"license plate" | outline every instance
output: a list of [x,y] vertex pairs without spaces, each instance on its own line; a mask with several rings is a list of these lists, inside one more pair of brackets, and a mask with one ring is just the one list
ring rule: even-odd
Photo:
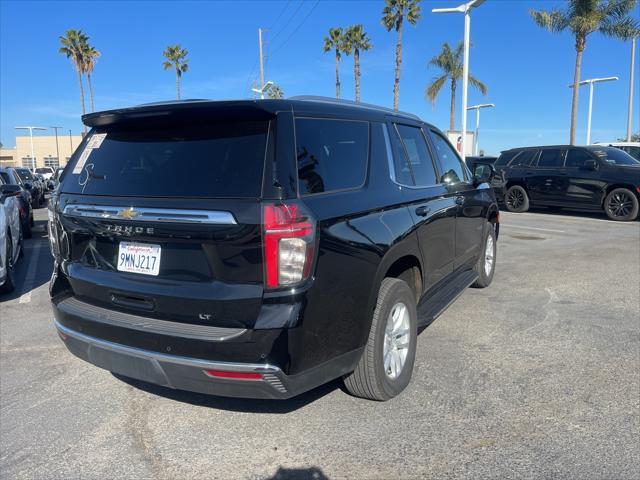
[[117,269],[120,271],[157,276],[159,273],[161,254],[161,249],[160,245],[129,242],[120,242],[119,248]]

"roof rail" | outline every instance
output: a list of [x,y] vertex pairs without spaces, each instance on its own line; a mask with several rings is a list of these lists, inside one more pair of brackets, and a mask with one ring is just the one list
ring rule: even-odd
[[302,95],[300,96],[287,97],[288,100],[297,100],[340,105],[351,106],[384,112],[396,115],[400,115],[409,117],[419,121],[422,121],[419,116],[414,114],[400,111],[396,111],[390,108],[380,106],[366,103],[356,102],[351,100],[337,99],[331,97]]

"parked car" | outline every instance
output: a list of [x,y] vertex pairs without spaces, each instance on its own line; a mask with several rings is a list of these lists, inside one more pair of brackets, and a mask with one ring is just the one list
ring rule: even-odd
[[23,187],[16,173],[0,167],[0,176],[5,184],[18,186],[20,190],[17,196],[19,201],[19,212],[23,237],[28,239],[32,237],[32,228],[34,224],[33,211],[31,204],[31,196],[28,190]]
[[54,169],[51,167],[40,167],[35,169],[35,173],[38,174],[42,175],[45,180],[48,180],[52,178],[54,174]]
[[474,177],[441,131],[412,115],[363,104],[314,97],[282,100],[240,101],[182,101],[88,114],[82,120],[92,129],[75,154],[50,202],[50,240],[56,264],[50,288],[56,327],[69,350],[80,358],[118,374],[174,388],[219,395],[285,399],[342,376],[347,389],[356,396],[385,401],[401,392],[411,380],[418,328],[431,322],[469,286],[488,287],[494,274],[498,231],[498,208],[487,177]]
[[594,146],[581,147],[577,146],[544,146],[512,149],[504,152],[495,163],[495,170],[504,172],[507,190],[504,199],[504,204],[510,212],[525,212],[532,206],[540,206],[592,210],[603,210],[611,220],[628,221],[638,218],[640,191],[640,163],[628,154],[614,147]]
[[640,162],[640,142],[599,142],[595,145],[606,146],[612,146],[624,151],[633,157]]
[[25,168],[16,168],[10,167],[8,170],[15,173],[20,182],[21,185],[31,193],[32,208],[39,208],[44,202],[44,187],[40,181],[33,175],[29,169]]
[[22,237],[20,225],[19,204],[17,197],[20,191],[20,187],[16,185],[6,184],[0,175],[0,293],[9,293],[15,289],[14,268],[16,261],[22,254]]

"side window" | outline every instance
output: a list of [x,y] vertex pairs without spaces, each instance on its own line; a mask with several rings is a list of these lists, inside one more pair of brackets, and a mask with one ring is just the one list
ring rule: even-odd
[[537,165],[538,168],[547,168],[562,167],[563,163],[560,149],[546,149],[541,151],[540,157],[539,157]]
[[433,162],[424,137],[420,128],[403,125],[396,125],[399,134],[402,140],[409,162],[410,169],[413,175],[416,186],[428,186],[437,184],[436,174],[434,169]]
[[453,149],[448,141],[440,134],[430,129],[430,134],[436,153],[442,177],[441,182],[448,184],[453,184],[463,182],[465,179],[463,167],[457,154]]
[[502,153],[496,161],[495,164],[496,167],[499,167],[507,165],[510,161],[518,152],[516,151],[507,151]]
[[513,160],[510,165],[512,167],[522,167],[522,168],[530,166],[536,155],[538,151],[536,150],[526,150],[519,153]]
[[568,150],[566,159],[565,166],[571,168],[584,168],[585,161],[593,158],[589,153],[581,149],[572,148]]
[[364,183],[366,174],[369,145],[369,122],[341,120],[297,118],[295,122],[296,132],[296,144],[298,172],[298,186],[300,195],[312,194],[359,187]]

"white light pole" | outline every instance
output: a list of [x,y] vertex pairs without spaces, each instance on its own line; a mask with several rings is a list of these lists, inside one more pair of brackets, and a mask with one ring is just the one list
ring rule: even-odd
[[35,158],[34,154],[33,135],[33,130],[47,130],[47,129],[43,127],[27,126],[18,126],[14,129],[29,130],[30,141],[31,153],[31,158],[32,166],[35,170]]
[[470,13],[472,9],[480,6],[486,0],[473,0],[454,8],[440,8],[432,9],[432,13],[463,13],[465,17],[464,22],[464,48],[463,71],[462,111],[462,122],[461,155],[464,160],[466,153],[466,115],[467,105],[468,83],[468,74],[470,34]]
[[[584,85],[589,85],[589,96],[588,119],[587,124],[586,145],[590,145],[591,131],[592,108],[593,100],[593,87],[594,83],[610,81],[618,81],[617,75],[612,77],[596,78],[583,80],[578,83],[579,86]],[[573,88],[573,85],[569,85],[570,88]]]
[[472,110],[476,110],[476,123],[474,139],[474,155],[478,157],[478,143],[479,145],[478,139],[479,133],[480,113],[480,109],[485,108],[491,108],[495,107],[495,104],[479,104],[473,106],[467,107],[466,111]]
[[632,122],[633,100],[634,79],[635,49],[636,37],[632,38],[631,53],[631,64],[630,75],[629,88],[628,109],[627,130],[626,137],[626,141],[629,142],[631,141],[632,133]]
[[267,82],[261,87],[263,88],[252,88],[251,90],[256,93],[260,94],[260,98],[264,100],[264,94],[273,84],[272,80]]

